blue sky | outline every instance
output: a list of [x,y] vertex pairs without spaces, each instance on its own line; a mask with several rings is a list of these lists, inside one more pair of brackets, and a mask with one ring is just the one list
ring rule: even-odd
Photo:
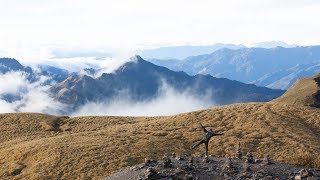
[[29,48],[28,52],[37,54],[46,53],[42,48],[47,47],[97,49],[111,48],[126,49],[133,49],[143,47],[152,47],[164,45],[194,44],[232,43],[249,45],[256,42],[277,40],[293,44],[309,45],[320,44],[320,24],[317,19],[320,15],[320,1],[310,0],[209,0],[88,0],[0,0],[0,20],[1,24],[0,33],[0,50],[10,52]]

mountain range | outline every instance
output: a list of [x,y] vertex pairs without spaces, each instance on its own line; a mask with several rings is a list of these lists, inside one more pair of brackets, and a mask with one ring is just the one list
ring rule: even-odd
[[165,46],[157,48],[151,49],[145,49],[138,51],[138,55],[139,53],[143,58],[150,59],[183,59],[192,56],[211,53],[219,49],[226,48],[232,49],[236,49],[245,48],[245,46],[240,44],[241,45],[229,44],[218,43],[216,44],[211,45],[195,46],[191,45],[171,46]]
[[183,72],[178,72],[172,71],[164,67],[158,66],[144,60],[139,56],[135,56],[128,62],[124,64],[112,73],[103,73],[100,77],[94,78],[86,75],[72,74],[65,80],[53,86],[50,90],[56,100],[71,105],[75,108],[88,102],[96,102],[107,101],[115,97],[122,96],[123,91],[132,101],[146,101],[157,97],[164,86],[168,86],[180,93],[187,92],[197,97],[207,99],[215,104],[222,105],[239,102],[259,102],[272,100],[280,95],[285,91],[269,89],[264,87],[260,87],[250,84],[246,84],[236,81],[229,80],[224,78],[216,78],[209,75],[198,75],[190,76]]
[[[252,84],[246,84],[236,81],[220,78],[213,77],[209,75],[197,75],[191,76],[181,71],[177,72],[168,69],[164,67],[158,66],[144,60],[139,56],[135,56],[128,62],[124,64],[111,73],[104,73],[99,77],[89,76],[100,70],[92,69],[85,69],[81,72],[76,72],[70,73],[65,70],[49,66],[39,66],[39,70],[34,70],[29,67],[22,66],[17,60],[4,58],[0,59],[1,73],[16,72],[22,72],[28,76],[27,81],[36,81],[41,76],[49,77],[47,81],[42,84],[50,86],[48,93],[55,101],[60,102],[68,106],[63,114],[69,114],[81,106],[89,102],[94,102],[98,103],[111,101],[120,96],[127,98],[134,102],[145,102],[157,98],[162,91],[170,88],[179,94],[187,93],[196,98],[202,99],[211,103],[206,106],[229,104],[239,102],[258,102],[269,101],[281,95],[285,91],[271,89],[263,87],[258,87]],[[20,98],[14,99],[7,95],[0,95],[3,100],[12,102]]]
[[239,81],[246,83],[252,83],[259,86],[263,86],[278,89],[287,89],[299,78],[311,76],[319,72],[320,72],[320,46],[309,46],[305,47],[299,47],[285,48],[281,47],[271,48],[250,48],[230,49],[224,48],[213,52],[213,53],[195,56],[191,56],[182,60],[169,60],[149,59],[149,61],[155,64],[166,67],[172,70],[179,71],[183,71],[191,75],[200,74],[209,74],[215,77],[226,78]]

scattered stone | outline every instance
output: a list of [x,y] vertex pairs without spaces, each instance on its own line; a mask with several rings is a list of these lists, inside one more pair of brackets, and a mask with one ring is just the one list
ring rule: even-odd
[[257,171],[254,175],[254,177],[261,179],[262,178],[268,178],[266,180],[271,177],[272,180],[273,178],[272,174],[270,174],[266,171],[262,169],[262,170]]
[[181,156],[176,156],[176,159],[180,161],[185,159]]
[[193,156],[192,158],[191,156],[188,162],[188,163],[190,166],[193,165]]
[[184,165],[180,168],[184,171],[186,172],[190,172],[194,169],[193,168],[187,165]]
[[317,177],[308,177],[307,180],[319,180],[319,178]]
[[249,173],[247,172],[243,172],[239,177],[239,179],[249,179],[251,177]]
[[301,180],[302,179],[300,175],[297,175],[293,178],[296,180]]
[[208,157],[204,157],[203,160],[203,162],[207,163],[211,162],[210,161]]
[[[311,180],[320,179],[320,170],[307,168],[303,169],[301,167],[292,165],[287,165],[274,160],[269,166],[264,166],[260,163],[246,163],[241,159],[234,158],[212,157],[205,158],[203,157],[194,157],[188,156],[183,158],[183,160],[178,160],[178,158],[172,158],[169,156],[164,156],[163,160],[154,163],[155,161],[146,159],[144,163],[135,166],[131,168],[128,168],[105,179],[104,180],[138,179],[139,177],[144,180],[146,179],[150,180],[151,179],[181,180],[190,179],[228,179],[232,180],[237,179],[254,179],[265,180],[274,179],[272,180],[281,179],[294,179]],[[210,160],[210,163],[203,162],[204,159]],[[144,166],[145,163],[150,164],[149,166]],[[250,157],[249,153],[247,157]],[[165,167],[171,167],[169,168],[163,168]],[[243,158],[245,160],[244,155]]]
[[252,171],[251,166],[249,163],[244,163],[243,168],[243,169],[244,172],[248,172]]
[[151,164],[151,160],[146,158],[145,159],[144,164],[145,166],[149,166]]
[[262,163],[263,165],[267,165],[271,164],[271,161],[269,155],[267,155],[263,158]]
[[146,171],[145,176],[146,176],[146,180],[152,180],[159,179],[160,178],[158,174],[153,168],[149,167]]
[[254,162],[254,158],[251,152],[248,152],[245,158],[245,162],[248,163],[253,163]]
[[164,156],[163,159],[163,167],[165,168],[169,168],[173,167],[170,157]]
[[175,152],[174,154],[173,152],[171,155],[172,158],[175,158],[176,156]]
[[301,169],[299,172],[299,174],[301,177],[302,178],[312,177],[313,175],[314,174],[310,171],[306,169]]
[[192,174],[186,174],[185,176],[185,180],[193,180],[194,179]]

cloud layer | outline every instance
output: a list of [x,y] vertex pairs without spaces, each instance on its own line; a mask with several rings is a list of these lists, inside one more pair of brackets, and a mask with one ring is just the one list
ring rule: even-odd
[[64,105],[60,103],[55,101],[51,98],[47,92],[50,86],[44,85],[42,84],[49,78],[44,76],[39,76],[36,81],[31,83],[27,80],[26,75],[22,72],[10,72],[5,74],[0,74],[0,113],[17,112],[35,112],[53,114],[60,114],[64,108]]
[[164,84],[161,89],[159,95],[155,98],[147,101],[139,102],[135,102],[129,99],[130,94],[122,94],[116,97],[110,101],[100,102],[94,102],[88,103],[72,114],[72,116],[88,116],[97,115],[104,116],[102,115],[125,116],[151,116],[172,115],[180,113],[187,112],[213,107],[214,103],[209,100],[205,97],[200,98],[193,95],[187,91],[181,93],[176,91],[168,85]]
[[[89,102],[81,107],[75,112],[68,111],[68,106],[55,101],[49,94],[50,85],[44,85],[49,77],[38,75],[35,82],[28,81],[27,76],[24,72],[17,71],[4,74],[0,74],[0,113],[17,112],[34,112],[59,115],[86,116],[93,115],[111,115],[134,116],[147,116],[170,115],[197,110],[214,106],[214,103],[206,99],[210,99],[211,98],[201,97],[201,98],[193,96],[187,89],[185,92],[177,92],[171,87],[164,83],[156,98],[139,102],[133,101],[130,97],[130,92],[122,93],[118,96],[108,100],[97,102]],[[98,74],[112,69],[122,64],[119,62],[113,62],[114,67],[110,66],[110,63],[106,66],[110,69],[102,69]],[[71,65],[80,65],[75,62],[67,62]]]

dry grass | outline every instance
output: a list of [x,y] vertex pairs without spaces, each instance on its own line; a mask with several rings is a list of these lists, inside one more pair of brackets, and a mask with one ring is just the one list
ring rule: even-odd
[[[203,147],[191,152],[189,148],[203,136],[198,123],[200,122],[215,129],[224,131],[224,136],[214,137],[210,145],[209,153],[217,156],[234,155],[237,143],[241,142],[243,152],[251,151],[257,156],[262,156],[269,153],[273,158],[289,163],[320,167],[320,110],[314,108],[295,106],[282,103],[250,103],[248,104],[238,104],[178,115],[165,117],[80,117],[72,118],[58,117],[39,114],[0,114],[0,129],[1,133],[0,140],[0,178],[33,179],[75,179],[96,178],[108,175],[124,167],[142,162],[144,158],[160,159],[165,153],[191,153],[200,156],[203,152]],[[65,132],[62,127],[67,127]]]
[[[203,137],[203,133],[199,127],[199,122],[216,130],[224,130],[224,135],[213,138],[209,145],[209,153],[218,156],[232,156],[235,152],[236,146],[240,141],[244,153],[251,151],[256,156],[261,157],[267,153],[273,158],[287,163],[311,166],[320,168],[320,109],[304,106],[298,102],[305,102],[304,100],[292,101],[292,96],[298,96],[289,90],[280,100],[268,103],[257,103],[237,104],[172,116],[160,117],[80,117],[70,118],[28,113],[0,114],[0,179],[97,179],[119,170],[124,167],[140,163],[146,158],[159,159],[166,153],[187,154],[200,155],[204,153],[203,146],[192,152],[189,148]],[[313,93],[318,89],[314,88],[312,92],[300,91],[303,97],[311,97],[302,93]],[[294,87],[305,87],[298,84]]]

